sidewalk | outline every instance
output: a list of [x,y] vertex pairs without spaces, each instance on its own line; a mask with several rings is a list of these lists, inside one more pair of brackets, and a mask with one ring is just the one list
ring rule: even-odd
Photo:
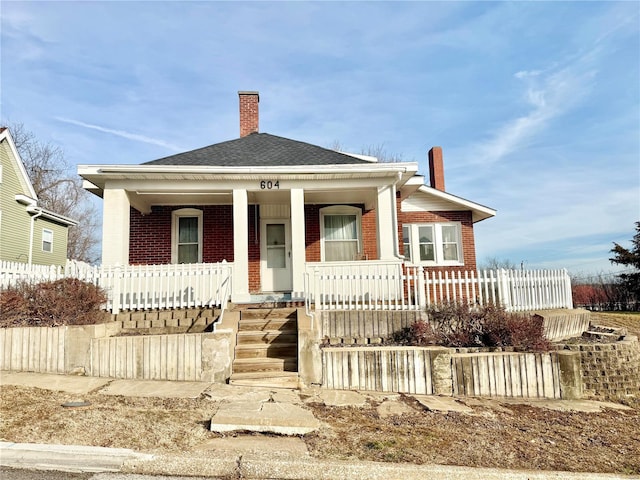
[[[159,475],[177,475],[270,479],[333,479],[356,478],[365,480],[400,479],[407,480],[431,478],[437,479],[536,480],[563,479],[626,479],[639,477],[612,475],[559,472],[521,471],[429,465],[398,464],[361,461],[320,460],[309,457],[303,440],[299,437],[259,436],[255,437],[228,437],[211,439],[205,449],[179,454],[142,454],[132,450],[82,446],[0,443],[0,465],[21,468],[93,472],[119,472]],[[196,398],[203,394],[223,405],[211,420],[212,430],[229,431],[235,429],[287,433],[298,435],[305,433],[286,430],[304,427],[310,431],[321,426],[309,410],[304,408],[304,399],[319,398],[327,405],[359,405],[366,401],[366,393],[311,389],[303,392],[230,386],[198,382],[177,382],[121,380],[73,376],[1,372],[0,385],[20,385],[67,392],[80,395],[95,391],[105,395]],[[598,411],[601,407],[621,406],[597,402],[533,401],[529,403],[564,410]],[[443,411],[463,411],[470,408],[452,398],[416,396],[428,409]],[[392,409],[403,409],[402,402],[385,402]],[[469,398],[470,404],[484,401]]]

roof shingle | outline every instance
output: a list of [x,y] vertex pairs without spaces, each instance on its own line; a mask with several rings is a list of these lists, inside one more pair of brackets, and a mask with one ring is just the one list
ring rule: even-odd
[[147,162],[143,165],[182,165],[205,166],[278,166],[311,165],[357,164],[370,164],[370,162],[356,158],[352,156],[318,146],[265,133],[253,133],[244,137]]

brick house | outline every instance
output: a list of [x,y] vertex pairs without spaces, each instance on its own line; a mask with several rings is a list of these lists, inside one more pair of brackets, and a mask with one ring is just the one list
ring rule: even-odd
[[240,138],[136,165],[81,165],[79,171],[87,188],[104,199],[102,262],[107,265],[229,262],[233,265],[232,302],[249,302],[265,293],[303,298],[305,290],[305,273],[311,265],[326,264],[351,265],[360,262],[404,262],[422,266],[426,269],[476,270],[474,223],[496,215],[493,209],[445,192],[442,150],[436,146],[429,151],[430,184],[418,172],[418,163],[380,163],[373,157],[342,153],[299,141],[259,132],[258,92],[239,92],[240,116]]

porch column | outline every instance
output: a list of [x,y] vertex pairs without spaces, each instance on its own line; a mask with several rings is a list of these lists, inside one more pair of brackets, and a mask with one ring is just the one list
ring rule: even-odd
[[128,197],[124,189],[115,189],[105,188],[103,195],[103,223],[102,246],[102,265],[128,265],[129,261],[130,210],[130,205]]
[[250,301],[249,286],[248,237],[248,201],[246,189],[233,189],[233,225],[234,247],[234,262],[232,284],[232,293],[231,298],[232,302],[246,302]]
[[394,235],[397,239],[397,233],[394,219],[396,205],[395,200],[395,189],[393,185],[387,185],[382,187],[378,187],[377,202],[377,235],[379,258],[381,260],[397,260],[395,253],[395,246]]
[[291,209],[291,255],[292,277],[292,298],[303,298],[304,288],[304,274],[306,261],[305,242],[305,226],[304,203],[304,189],[291,189],[290,193]]

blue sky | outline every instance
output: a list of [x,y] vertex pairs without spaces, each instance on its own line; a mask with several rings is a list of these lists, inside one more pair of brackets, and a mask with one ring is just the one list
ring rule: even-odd
[[422,173],[427,174],[426,153],[435,144],[444,148],[446,188],[448,192],[499,210],[496,217],[476,224],[478,260],[494,257],[532,268],[565,268],[583,275],[621,270],[608,262],[613,241],[629,246],[640,211],[640,2],[116,2],[15,2],[3,0],[1,7],[1,120],[22,123],[40,139],[61,146],[69,164],[133,164],[239,137],[237,90],[260,91],[260,131],[330,147],[338,141],[343,149],[358,153],[369,146],[383,145],[386,151],[420,163]]

